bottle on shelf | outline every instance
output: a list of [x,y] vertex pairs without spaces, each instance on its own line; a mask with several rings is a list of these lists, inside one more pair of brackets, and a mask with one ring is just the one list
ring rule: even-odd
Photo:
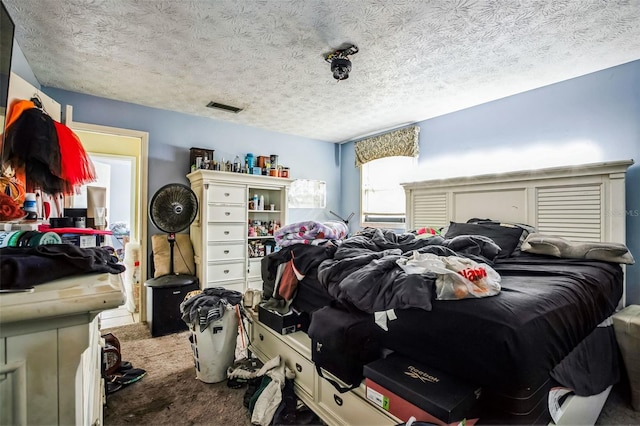
[[260,195],[258,210],[264,210],[264,196],[262,195]]
[[259,201],[258,196],[257,194],[254,194],[253,199],[254,210],[259,210],[259,206],[258,201]]

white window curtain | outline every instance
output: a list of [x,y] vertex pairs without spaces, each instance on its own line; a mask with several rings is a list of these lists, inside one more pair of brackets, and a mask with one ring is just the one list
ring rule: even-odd
[[399,156],[414,157],[418,157],[419,151],[419,126],[410,126],[359,141],[354,144],[355,152],[355,164],[357,168],[370,161],[387,157]]

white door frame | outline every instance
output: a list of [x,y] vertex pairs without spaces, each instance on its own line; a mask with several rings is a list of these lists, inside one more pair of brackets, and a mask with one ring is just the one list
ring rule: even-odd
[[73,107],[67,104],[65,112],[65,124],[70,128],[75,130],[99,133],[111,135],[139,138],[141,142],[140,165],[138,173],[140,187],[138,189],[139,198],[138,203],[139,215],[138,215],[140,234],[140,308],[140,321],[145,322],[147,317],[146,313],[147,305],[144,284],[147,279],[148,256],[147,251],[147,213],[148,203],[147,199],[148,187],[148,144],[149,136],[148,132],[92,124],[77,122],[73,121]]

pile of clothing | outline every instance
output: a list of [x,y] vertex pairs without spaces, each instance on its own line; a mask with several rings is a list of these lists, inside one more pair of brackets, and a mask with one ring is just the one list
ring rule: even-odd
[[227,383],[229,387],[238,389],[246,383],[247,387],[244,397],[244,406],[250,411],[252,424],[265,426],[272,425],[290,425],[319,424],[319,419],[311,410],[299,401],[294,392],[294,384],[295,373],[286,366],[279,355],[262,365],[257,359],[245,359],[237,361],[227,372],[228,379]]

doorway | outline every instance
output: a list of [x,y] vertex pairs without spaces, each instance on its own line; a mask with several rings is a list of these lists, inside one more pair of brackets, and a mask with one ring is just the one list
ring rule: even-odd
[[[139,245],[138,265],[135,269],[137,276],[133,279],[139,281],[139,291],[136,298],[137,312],[130,312],[131,302],[116,311],[106,311],[101,314],[102,329],[130,322],[146,321],[146,296],[143,285],[146,279],[147,259],[147,222],[146,218],[147,200],[148,132],[102,126],[70,121],[71,112],[68,106],[66,125],[70,127],[79,138],[84,148],[98,169],[100,186],[112,186],[116,188],[110,193],[117,193],[114,197],[108,196],[108,211],[113,214],[111,223],[121,228],[116,230],[112,246],[117,249],[122,243],[123,253],[127,252],[125,244],[134,243],[132,247]],[[100,170],[110,170],[110,174],[118,176],[109,178],[101,177]],[[128,229],[124,230],[121,223],[129,221]],[[133,274],[133,270],[129,268],[123,275]],[[125,289],[125,293],[131,298],[132,292]],[[123,208],[122,203],[128,203],[130,208]],[[123,234],[128,234],[128,238],[123,238]],[[88,186],[99,184],[94,182]],[[131,280],[131,275],[125,279]]]

